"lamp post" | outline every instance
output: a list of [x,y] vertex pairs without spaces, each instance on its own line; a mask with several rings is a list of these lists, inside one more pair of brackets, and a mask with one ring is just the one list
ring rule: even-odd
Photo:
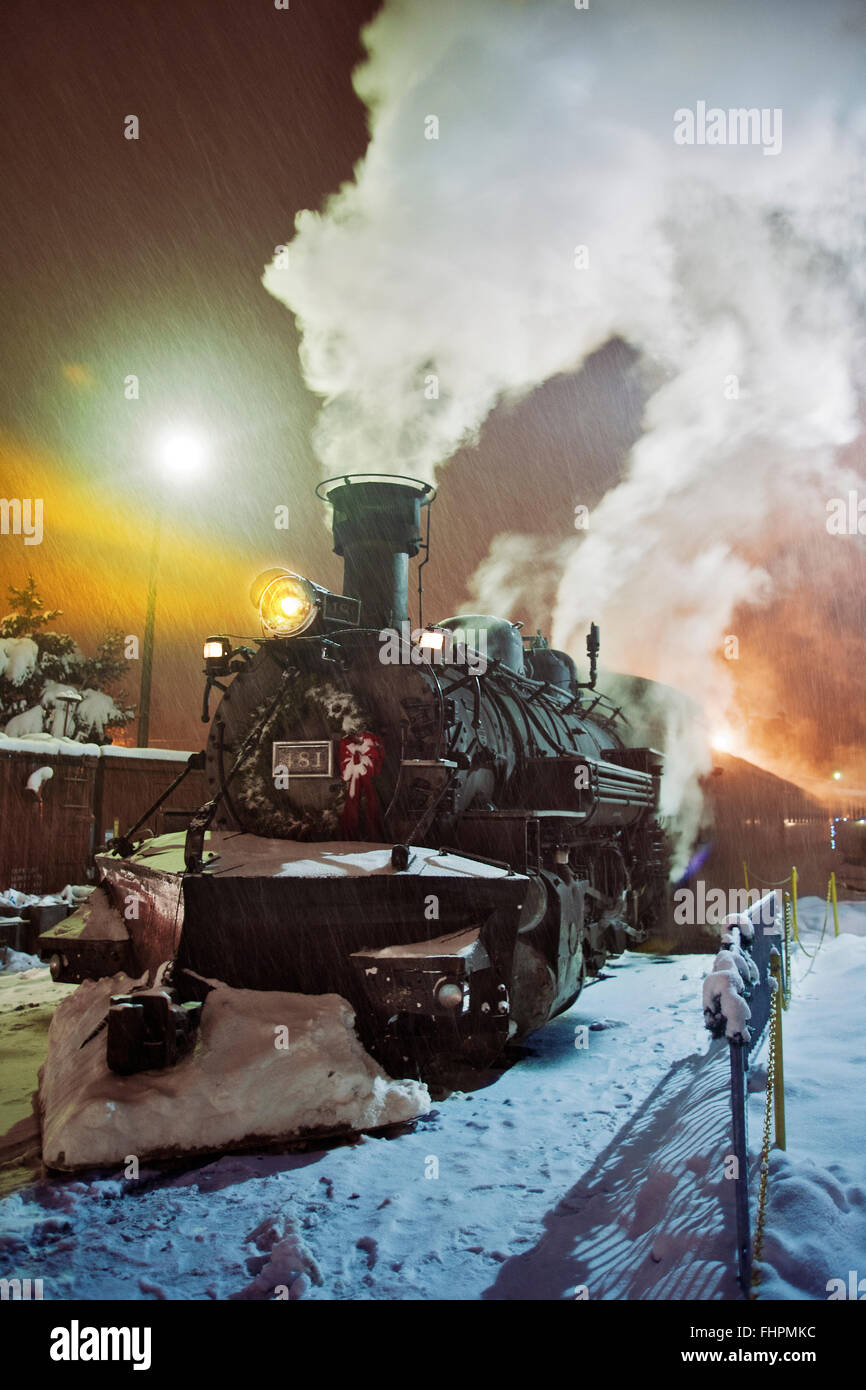
[[151,545],[145,625],[142,652],[142,662],[137,747],[145,748],[149,746],[150,704],[152,676],[159,552],[162,524],[162,511],[161,506],[156,515]]
[[[149,747],[150,711],[154,648],[157,588],[164,509],[164,494],[161,494],[156,513],[150,551],[146,611],[143,643],[137,743],[140,748]],[[182,483],[199,471],[204,455],[203,441],[190,431],[175,431],[163,437],[159,444],[158,456],[162,471],[174,483]]]

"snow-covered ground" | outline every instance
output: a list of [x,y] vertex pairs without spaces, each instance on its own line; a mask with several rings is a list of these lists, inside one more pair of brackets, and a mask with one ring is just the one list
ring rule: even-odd
[[[30,1182],[0,1202],[0,1277],[42,1277],[46,1298],[267,1298],[286,1294],[316,1299],[572,1299],[584,1289],[589,1298],[736,1298],[731,1184],[723,1180],[724,1156],[731,1151],[727,1043],[710,1040],[703,1027],[700,984],[713,956],[660,957],[627,954],[589,985],[571,1011],[533,1036],[519,1064],[483,1078],[487,1084],[451,1096],[403,1132],[307,1152],[234,1154],[174,1170],[141,1169],[137,1180],[115,1173]],[[866,1269],[866,1206],[862,1167],[866,1114],[863,1068],[863,999],[866,986],[866,905],[841,904],[843,936],[834,941],[831,926],[815,962],[796,952],[792,1007],[784,1016],[788,1150],[773,1154],[762,1298],[827,1298],[826,1281]],[[763,1113],[763,1050],[753,1066],[750,1135],[756,1158]],[[804,944],[814,951],[824,904],[807,899],[800,910]],[[30,987],[45,990],[41,971]]]

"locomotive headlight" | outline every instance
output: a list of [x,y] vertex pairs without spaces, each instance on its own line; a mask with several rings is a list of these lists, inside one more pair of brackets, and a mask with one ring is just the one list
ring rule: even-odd
[[304,578],[289,571],[277,569],[265,572],[256,579],[251,590],[251,599],[258,608],[263,626],[273,636],[285,637],[297,635],[307,630],[314,621],[319,611],[320,597],[316,586]]
[[443,651],[445,631],[434,629],[426,629],[422,631],[419,640],[419,644],[420,648],[432,651]]

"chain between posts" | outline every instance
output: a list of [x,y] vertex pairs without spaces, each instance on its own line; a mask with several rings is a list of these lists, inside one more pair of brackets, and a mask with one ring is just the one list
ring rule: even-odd
[[768,1047],[767,1077],[760,1171],[760,1180],[753,1247],[753,1256],[751,1282],[751,1299],[756,1299],[761,1276],[759,1265],[762,1258],[765,1229],[769,1171],[769,1156],[771,1144],[772,1103],[775,1077],[775,1057],[776,1013],[774,1008],[769,1034]]
[[[748,1231],[748,1176],[744,1193],[738,1192],[737,1220],[741,1287],[747,1288],[750,1299],[758,1299],[767,1217],[771,1147],[786,1148],[782,1012],[790,1007],[792,994],[791,945],[796,943],[811,962],[808,974],[824,942],[831,906],[833,913],[834,936],[840,936],[836,876],[831,871],[826,894],[824,919],[817,947],[810,953],[799,939],[798,908],[798,873],[794,866],[789,879],[791,889],[783,894],[782,954],[774,947],[766,964],[772,980],[773,995],[770,1010],[764,1116],[760,1163],[760,1176],[754,1236],[750,1247]],[[737,1049],[732,1044],[732,1103],[734,1110],[734,1146],[746,1156],[745,1113],[746,1100],[744,1078],[748,1063],[740,1061]],[[743,861],[744,878],[748,889],[749,873],[747,863]]]
[[784,896],[784,944],[785,976],[782,997],[783,1008],[787,1010],[790,1004],[792,991],[790,951],[791,945],[791,917],[789,896],[786,892]]
[[775,1145],[784,1150],[786,1146],[786,1136],[784,1102],[784,1079],[781,1017],[785,993],[781,976],[781,962],[778,953],[774,951],[770,960],[770,968],[775,984],[774,996],[768,1041],[767,1075],[763,1132],[760,1169],[760,1180],[753,1247],[751,1282],[751,1299],[757,1299],[761,1275],[759,1267],[763,1252],[769,1179],[769,1159],[771,1144],[771,1132],[775,1134]]

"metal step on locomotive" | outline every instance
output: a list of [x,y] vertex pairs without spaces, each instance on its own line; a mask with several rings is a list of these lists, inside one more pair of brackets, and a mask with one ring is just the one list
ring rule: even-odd
[[[227,636],[205,641],[207,749],[190,762],[205,767],[212,795],[181,833],[153,837],[138,826],[97,857],[100,885],[83,908],[39,938],[56,981],[73,981],[125,972],[146,979],[136,993],[113,999],[108,1020],[108,1064],[121,1073],[168,1065],[190,1045],[210,979],[247,989],[340,994],[352,1003],[361,1040],[392,1076],[437,1077],[455,1063],[485,1063],[571,1005],[608,958],[645,939],[665,910],[670,852],[658,812],[662,757],[653,748],[629,746],[626,717],[596,690],[599,629],[590,627],[588,680],[580,682],[573,658],[501,617],[468,614],[425,626],[421,618],[421,571],[429,558],[432,485],[383,475],[353,475],[320,485],[318,492],[333,508],[334,551],[344,559],[343,595],[331,592],[285,568],[269,569],[252,586],[264,636],[236,649]],[[409,563],[419,552],[419,627],[409,623]]]

